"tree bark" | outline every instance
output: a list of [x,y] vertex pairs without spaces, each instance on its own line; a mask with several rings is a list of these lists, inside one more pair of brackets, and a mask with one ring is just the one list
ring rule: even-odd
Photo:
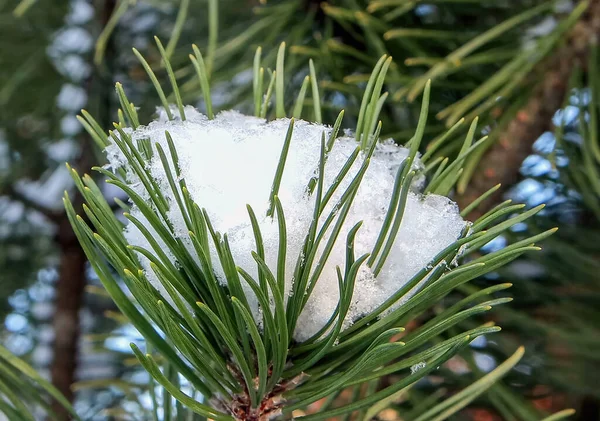
[[[79,313],[82,305],[86,280],[86,268],[87,258],[72,229],[66,213],[62,212],[57,218],[58,233],[55,239],[57,246],[61,250],[59,277],[56,288],[55,312],[53,322],[55,337],[53,345],[53,360],[50,368],[53,385],[72,403],[74,399],[74,394],[71,386],[76,380],[76,375],[80,334],[80,320]],[[93,92],[95,85],[100,85],[99,111],[102,115],[99,121],[109,124],[105,120],[110,119],[110,109],[112,90],[112,75],[104,73],[110,73],[113,48],[110,40],[105,55],[105,60],[109,63],[102,75],[97,67],[86,82],[88,93]],[[74,166],[78,171],[85,172],[90,168],[94,161],[93,151],[94,143],[87,134],[81,138],[82,152]],[[105,27],[116,6],[116,0],[105,0],[98,10],[98,19],[101,30]],[[66,420],[70,419],[69,413],[55,400],[52,404],[52,409],[60,420]],[[80,211],[83,200],[78,191],[72,199],[76,211]]]
[[[55,336],[53,347],[54,354],[51,371],[53,385],[72,403],[74,396],[71,386],[75,380],[75,374],[77,366],[78,348],[80,333],[79,312],[82,302],[84,287],[86,282],[85,275],[86,257],[77,240],[66,217],[60,221],[57,241],[61,251],[61,256],[53,325]],[[52,408],[60,419],[69,420],[68,412],[59,404],[54,401]]]
[[567,94],[569,77],[576,65],[586,66],[590,48],[600,38],[600,0],[591,0],[587,10],[570,31],[564,44],[534,70],[534,74],[542,75],[530,99],[509,124],[496,143],[491,146],[480,162],[465,193],[457,197],[458,205],[463,208],[494,186],[501,182],[501,187],[469,215],[469,219],[474,220],[489,210],[500,201],[509,188],[519,181],[519,171],[523,161],[531,152],[533,143],[545,132],[552,129],[552,117],[562,105]]

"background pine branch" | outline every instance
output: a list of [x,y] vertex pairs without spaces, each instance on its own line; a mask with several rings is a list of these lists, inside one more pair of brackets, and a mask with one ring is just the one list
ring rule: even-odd
[[[533,143],[544,133],[553,129],[552,117],[564,103],[568,90],[572,71],[578,66],[583,67],[587,66],[592,49],[600,35],[600,4],[591,2],[589,7],[566,36],[562,45],[532,71],[531,80],[536,86],[526,104],[518,110],[514,118],[498,136],[498,140],[483,156],[471,178],[471,181],[465,191],[457,197],[458,203],[463,207],[500,182],[502,187],[495,191],[471,216],[476,217],[486,212],[499,202],[509,189],[521,178],[519,172],[523,161],[531,154]],[[499,110],[499,118],[503,112]]]

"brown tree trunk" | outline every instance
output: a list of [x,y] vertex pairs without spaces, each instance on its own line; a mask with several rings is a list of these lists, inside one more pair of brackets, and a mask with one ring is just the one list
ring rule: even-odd
[[[63,212],[55,217],[58,228],[56,243],[61,252],[59,274],[56,290],[55,312],[53,322],[55,337],[53,347],[53,360],[50,368],[53,385],[72,403],[75,396],[71,387],[76,380],[75,376],[77,368],[79,338],[80,340],[80,323],[79,312],[82,305],[84,289],[86,282],[86,265],[87,259],[69,223],[66,213]],[[96,68],[86,83],[88,93],[99,89],[99,106],[97,111],[101,114],[99,121],[108,124],[110,117],[111,96],[113,91],[112,86],[111,64],[113,53],[113,44],[109,41],[105,54],[104,71]],[[94,143],[86,133],[81,140],[83,152],[73,167],[81,172],[87,172],[94,162],[93,149]],[[105,27],[116,6],[116,0],[104,0],[98,9],[98,18],[101,29]],[[58,402],[53,402],[51,407],[61,421],[70,419],[69,414]],[[72,199],[75,210],[79,213],[82,203],[82,196],[77,192]]]
[[[85,283],[85,271],[86,257],[77,240],[65,215],[59,223],[59,232],[57,238],[57,243],[61,250],[61,256],[53,325],[55,336],[53,347],[53,361],[51,367],[52,382],[57,389],[61,391],[68,400],[72,403],[74,395],[71,386],[75,379],[75,374],[77,366],[78,346],[80,334],[79,315]],[[69,419],[68,412],[59,404],[54,401],[52,408],[62,421]]]

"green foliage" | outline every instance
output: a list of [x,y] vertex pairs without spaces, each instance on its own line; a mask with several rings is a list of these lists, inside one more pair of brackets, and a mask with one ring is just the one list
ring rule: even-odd
[[72,415],[74,420],[80,420],[68,401],[46,380],[27,364],[13,355],[5,348],[0,345],[0,391],[2,398],[0,402],[0,412],[12,420],[34,421],[36,417],[35,408],[41,408],[44,414],[53,420],[57,418],[50,408],[47,398],[52,397],[61,403]]
[[554,145],[539,146],[536,157],[546,157],[552,165],[551,170],[540,174],[528,174],[529,180],[554,189],[557,196],[547,208],[544,217],[533,218],[525,232],[511,234],[512,238],[542,231],[552,224],[561,224],[559,232],[544,244],[544,252],[518,261],[521,271],[509,266],[500,271],[501,277],[514,283],[518,295],[526,297],[510,309],[505,307],[499,313],[499,318],[505,327],[520,334],[540,361],[531,364],[535,369],[527,383],[535,379],[542,384],[552,385],[557,391],[598,396],[594,378],[599,366],[594,351],[600,318],[596,303],[600,289],[599,265],[596,256],[600,238],[598,204],[600,193],[597,186],[600,162],[595,151],[598,147],[598,106],[600,95],[595,69],[598,63],[597,48],[594,49],[589,62],[590,73],[584,74],[580,69],[573,73],[563,109],[555,117],[557,121],[553,137]]
[[[169,162],[160,148],[151,151],[160,155],[178,204],[187,222],[190,236],[201,264],[197,265],[172,231],[165,214],[169,206],[145,165],[144,151],[135,146],[121,123],[115,125],[116,131],[107,133],[127,157],[153,199],[149,204],[135,194],[125,181],[101,168],[95,168],[108,178],[108,182],[123,189],[140,209],[181,265],[179,270],[166,257],[146,227],[126,212],[125,217],[145,234],[153,246],[153,251],[127,245],[122,233],[122,224],[113,214],[93,179],[70,170],[85,201],[86,220],[77,215],[67,196],[65,202],[73,228],[102,283],[120,309],[159,354],[133,349],[143,367],[178,401],[200,415],[214,419],[243,418],[249,414],[289,417],[293,412],[342,389],[397,372],[402,380],[344,406],[301,417],[307,419],[324,419],[370,407],[408,387],[440,366],[476,337],[499,330],[486,325],[459,331],[434,346],[432,341],[466,319],[507,301],[488,297],[496,289],[475,293],[399,340],[398,336],[409,321],[416,319],[458,287],[509,262],[528,251],[539,250],[532,245],[553,233],[553,229],[513,244],[499,251],[465,261],[456,267],[448,266],[463,249],[466,256],[518,223],[537,213],[541,207],[521,213],[521,207],[500,207],[482,217],[455,242],[445,249],[381,306],[342,332],[341,326],[350,304],[354,282],[359,266],[365,262],[376,271],[382,266],[401,222],[407,189],[414,174],[409,170],[424,135],[431,89],[425,88],[420,121],[411,143],[408,163],[399,169],[394,202],[372,255],[353,256],[353,243],[358,224],[347,237],[349,256],[346,269],[338,268],[341,298],[334,316],[319,334],[300,344],[290,340],[298,319],[320,273],[312,271],[313,266],[322,267],[343,223],[382,127],[376,123],[387,94],[380,94],[390,61],[384,55],[376,66],[365,91],[357,131],[363,165],[336,207],[341,211],[327,215],[321,213],[338,183],[327,187],[317,176],[315,215],[298,261],[295,286],[287,300],[282,294],[279,276],[263,262],[260,230],[255,226],[257,252],[252,252],[259,269],[260,281],[237,267],[229,250],[226,236],[214,231],[207,213],[194,203],[178,173],[177,154],[167,134],[174,162]],[[428,181],[427,191],[448,192],[456,182],[462,162],[482,141],[473,143],[474,128],[464,142],[463,151],[446,168]],[[275,87],[275,116],[281,116],[284,98],[283,46],[262,107],[256,112],[269,112],[271,88]],[[167,291],[173,307],[148,282],[133,251],[141,252],[153,262],[153,269]],[[254,289],[264,315],[264,330],[258,331],[240,284],[241,277]],[[286,158],[285,145],[271,194],[273,208],[280,222],[281,247],[285,247],[285,223],[276,191]],[[205,397],[199,401],[184,393],[165,374],[168,366],[172,367]],[[208,249],[210,241],[217,249],[228,280],[225,287],[215,279]],[[157,40],[179,109],[179,116],[168,111],[169,119],[185,119],[178,88],[161,45]],[[160,99],[166,106],[165,93],[145,60],[136,52],[155,86]],[[120,92],[123,113],[132,122],[137,120],[134,106]],[[87,129],[99,141],[107,136],[86,113]],[[422,289],[399,308],[389,308],[422,281]],[[205,71],[198,50],[193,58],[202,77]],[[325,162],[328,142],[322,140],[321,167]],[[467,400],[458,399],[447,406],[459,410]],[[127,290],[123,290],[111,267],[124,279]],[[425,361],[425,369],[411,371],[410,366]],[[264,72],[257,61],[254,81]],[[320,244],[326,244],[321,256],[315,254]],[[318,101],[313,101],[313,113],[318,114]],[[476,397],[466,390],[465,399]],[[359,156],[352,154],[348,165]],[[287,137],[293,131],[293,119]]]
[[[0,285],[0,313],[3,317],[7,308],[6,298],[18,288],[36,276],[36,272],[46,264],[53,252],[47,230],[40,223],[31,222],[38,216],[32,203],[16,193],[13,185],[21,179],[36,180],[50,174],[57,166],[62,164],[49,159],[44,150],[52,144],[52,139],[58,137],[61,114],[55,110],[56,98],[64,79],[55,68],[46,50],[51,40],[51,34],[59,28],[66,12],[65,4],[56,5],[50,12],[31,10],[24,18],[16,19],[13,15],[13,5],[2,1],[0,8],[0,151],[0,223],[2,227],[0,235],[0,271],[2,278]],[[18,201],[7,200],[17,197]]]

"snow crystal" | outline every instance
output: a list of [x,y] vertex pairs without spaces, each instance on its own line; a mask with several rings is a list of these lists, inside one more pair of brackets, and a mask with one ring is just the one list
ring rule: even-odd
[[[251,253],[256,247],[246,205],[251,205],[257,216],[263,237],[267,264],[276,274],[279,237],[277,218],[267,217],[271,187],[290,120],[283,119],[267,122],[263,119],[246,116],[233,111],[223,112],[211,121],[191,107],[186,107],[186,121],[167,121],[164,111],[160,112],[158,120],[131,132],[134,144],[141,139],[150,139],[153,145],[158,142],[170,158],[164,131],[169,131],[177,151],[181,173],[193,199],[201,208],[205,208],[215,229],[228,237],[235,263],[257,279],[257,267]],[[365,264],[359,272],[345,326],[372,311],[405,284],[439,252],[458,238],[466,223],[460,216],[456,204],[444,196],[419,194],[423,177],[413,183],[413,190],[409,194],[400,230],[386,262],[377,278]],[[335,266],[345,267],[347,233],[358,221],[364,221],[355,240],[355,257],[371,252],[379,233],[389,205],[397,170],[408,154],[408,149],[397,146],[390,140],[378,144],[346,220],[309,300],[299,319],[294,338],[301,342],[315,334],[326,324],[334,311],[339,298],[338,284]],[[313,216],[315,196],[306,194],[307,185],[318,169],[321,133],[329,136],[331,127],[296,120],[278,196],[284,211],[287,228],[286,290],[289,294],[293,284],[293,272]],[[195,257],[184,220],[170,189],[161,160],[155,155],[147,167],[171,205],[168,216],[176,234]],[[352,137],[337,138],[328,156],[324,171],[324,189],[328,188],[357,145]],[[143,186],[127,167],[126,160],[114,144],[106,150],[110,168],[126,167],[132,187],[145,199],[150,199]],[[364,157],[362,151],[325,209],[319,223],[320,227],[363,164]],[[125,232],[127,240],[132,244],[152,249],[147,240],[134,225],[130,223]],[[245,284],[245,290],[256,320],[260,320],[260,310],[251,289]],[[140,255],[140,260],[149,280],[161,291],[165,291],[150,270],[148,261]],[[211,254],[217,278],[226,282],[216,251],[212,245]],[[148,227],[170,259],[174,259],[153,229]],[[142,221],[146,221],[134,205],[130,213]],[[413,168],[423,169],[417,159]],[[318,257],[327,241],[328,235],[321,245]]]
[[412,367],[411,365],[411,374],[414,374],[419,371],[426,367],[426,362],[423,361],[413,365]]

